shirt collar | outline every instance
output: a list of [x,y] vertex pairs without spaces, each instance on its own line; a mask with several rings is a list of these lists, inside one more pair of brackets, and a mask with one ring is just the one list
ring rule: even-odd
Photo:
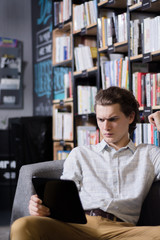
[[[105,147],[106,151],[107,149],[112,148],[105,142],[104,138],[98,145],[98,152],[102,151]],[[129,143],[124,147],[119,150],[126,149],[127,149],[127,148],[131,150],[133,154],[135,152],[136,148],[136,147],[132,140],[130,139]]]

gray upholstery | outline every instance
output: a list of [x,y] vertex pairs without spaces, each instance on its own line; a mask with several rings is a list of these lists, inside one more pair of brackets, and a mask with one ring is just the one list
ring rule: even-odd
[[32,183],[32,177],[35,176],[53,178],[59,178],[62,172],[64,160],[53,160],[55,161],[50,161],[25,165],[21,167],[19,175],[18,182],[14,199],[11,217],[11,223],[17,219],[24,216],[28,216],[29,215],[28,206],[30,198],[35,192]]

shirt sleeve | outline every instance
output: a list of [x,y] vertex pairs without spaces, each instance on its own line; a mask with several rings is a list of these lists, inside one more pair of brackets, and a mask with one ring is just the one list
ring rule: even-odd
[[156,145],[151,145],[152,147],[149,152],[150,156],[150,157],[152,160],[154,166],[155,172],[155,180],[160,180],[160,147],[154,146]]
[[72,180],[76,183],[78,190],[80,190],[82,177],[82,173],[80,163],[80,156],[78,147],[77,147],[72,150],[67,158],[64,163],[63,172],[61,178],[62,179]]

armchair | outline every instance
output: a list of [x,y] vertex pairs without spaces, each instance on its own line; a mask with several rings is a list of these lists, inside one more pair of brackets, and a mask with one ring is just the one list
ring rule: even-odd
[[[59,178],[62,172],[64,160],[53,160],[55,161],[51,161],[31,164],[25,165],[21,167],[18,182],[14,199],[11,217],[11,223],[17,219],[21,217],[29,215],[28,207],[30,196],[34,194],[35,193],[34,189],[32,185],[32,178],[33,176],[53,178]],[[137,225],[160,225],[160,181],[154,183],[153,184],[143,204],[139,220]]]
[[32,177],[34,176],[41,177],[56,178],[60,178],[62,172],[64,160],[53,160],[55,161],[50,161],[37,163],[25,165],[22,166],[20,170],[19,175],[17,186],[14,198],[11,216],[11,223],[17,219],[24,216],[28,216],[29,214],[28,208],[29,202],[31,195],[35,194],[35,192],[34,188],[32,184]]

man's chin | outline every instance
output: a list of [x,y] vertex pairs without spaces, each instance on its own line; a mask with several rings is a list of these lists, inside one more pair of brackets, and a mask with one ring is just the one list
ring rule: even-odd
[[114,139],[112,138],[104,137],[104,140],[109,144],[114,144]]

